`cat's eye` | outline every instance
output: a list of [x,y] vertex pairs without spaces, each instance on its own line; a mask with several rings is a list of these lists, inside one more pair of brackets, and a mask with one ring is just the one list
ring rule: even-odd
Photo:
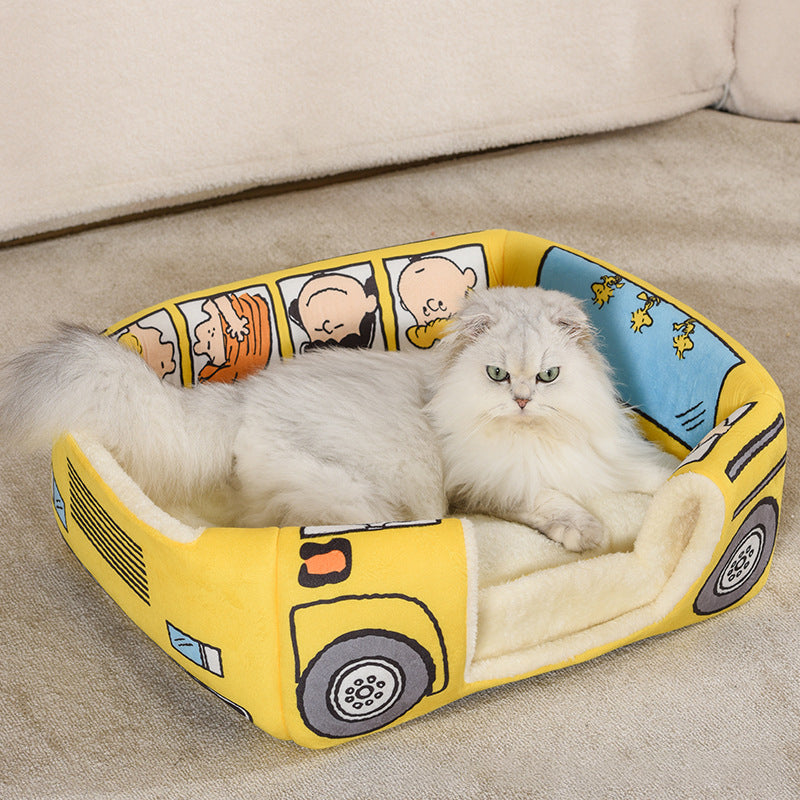
[[488,375],[493,381],[502,382],[509,379],[509,372],[500,367],[490,365],[485,368]]
[[536,375],[537,382],[550,383],[554,381],[560,374],[560,367],[554,366],[541,371]]

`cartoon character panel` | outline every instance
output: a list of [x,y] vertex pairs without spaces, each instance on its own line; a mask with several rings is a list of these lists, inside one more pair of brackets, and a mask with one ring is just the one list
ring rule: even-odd
[[382,335],[376,337],[376,330],[382,330],[377,286],[371,262],[361,262],[338,268],[287,277],[277,281],[278,291],[290,324],[290,335],[294,353],[301,353],[318,347],[337,346],[369,348],[374,347],[386,348]]
[[479,243],[415,255],[384,259],[384,267],[389,275],[397,324],[397,348],[401,350],[427,349],[433,346],[442,336],[448,319],[459,310],[468,291],[488,286],[488,270],[485,252]]
[[576,294],[576,287],[584,287],[585,306],[599,335],[599,344],[613,366],[616,383],[622,399],[691,450],[715,423],[720,390],[727,373],[742,360],[723,340],[703,324],[669,302],[651,293],[629,278],[623,278],[608,268],[558,247],[552,247],[541,261],[540,286]]
[[182,385],[182,369],[178,334],[168,312],[162,309],[141,318],[116,332],[114,338],[141,356],[162,380],[177,386]]
[[191,352],[193,383],[224,381],[234,381],[266,367],[272,357],[275,334],[273,330],[273,316],[268,292],[265,286],[257,285],[234,292],[224,292],[211,296],[185,301],[177,306],[186,321]]

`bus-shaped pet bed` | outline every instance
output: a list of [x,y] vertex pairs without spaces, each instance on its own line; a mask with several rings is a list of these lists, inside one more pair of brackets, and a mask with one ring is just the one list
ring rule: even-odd
[[644,433],[683,461],[653,497],[630,494],[607,498],[595,510],[611,536],[607,549],[577,555],[526,528],[479,517],[344,526],[249,529],[195,528],[171,517],[151,502],[104,448],[89,438],[65,435],[53,449],[53,501],[59,528],[71,549],[128,616],[191,675],[271,735],[312,747],[325,747],[408,720],[478,690],[587,660],[625,644],[696,622],[737,606],[759,591],[767,576],[777,530],[786,448],[784,404],[774,381],[748,352],[695,311],[616,267],[540,238],[516,232],[490,231],[426,241],[323,261],[180,297],[133,316],[106,331],[140,353],[164,380],[188,386],[205,381],[237,379],[318,345],[429,350],[443,334],[446,320],[467,289],[489,285],[539,285],[568,292],[585,302],[623,399],[636,408]]

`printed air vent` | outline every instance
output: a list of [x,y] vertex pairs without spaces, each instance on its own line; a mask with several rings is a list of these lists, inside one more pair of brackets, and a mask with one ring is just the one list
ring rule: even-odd
[[150,605],[148,584],[142,549],[133,539],[120,528],[102,507],[86,486],[71,463],[68,463],[69,473],[70,505],[72,517],[97,551],[109,565],[122,579],[146,604]]

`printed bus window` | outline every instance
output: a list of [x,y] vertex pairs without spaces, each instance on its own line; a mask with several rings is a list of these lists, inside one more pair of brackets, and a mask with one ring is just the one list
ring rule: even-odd
[[371,348],[375,346],[385,348],[383,337],[375,337],[380,324],[380,313],[377,288],[371,265],[367,263],[359,263],[338,269],[286,278],[278,282],[278,287],[290,325],[291,341],[295,354],[322,347]]
[[232,382],[265,368],[270,361],[274,338],[271,308],[266,286],[253,286],[239,291],[219,294],[182,303],[179,308],[187,322],[193,365],[193,378],[195,383],[212,382]]
[[460,310],[469,291],[478,288],[485,288],[489,282],[486,260],[482,246],[476,244],[435,252],[385,259],[384,264],[390,278],[398,333],[398,350],[429,349],[443,336],[449,319]]
[[600,348],[613,365],[616,384],[623,400],[690,450],[697,446],[714,425],[721,388],[729,371],[742,362],[740,356],[716,333],[663,298],[657,297],[629,278],[623,279],[605,267],[586,258],[553,246],[542,259],[539,284],[544,288],[564,291],[580,297],[580,286],[584,287],[584,307],[597,331]]

